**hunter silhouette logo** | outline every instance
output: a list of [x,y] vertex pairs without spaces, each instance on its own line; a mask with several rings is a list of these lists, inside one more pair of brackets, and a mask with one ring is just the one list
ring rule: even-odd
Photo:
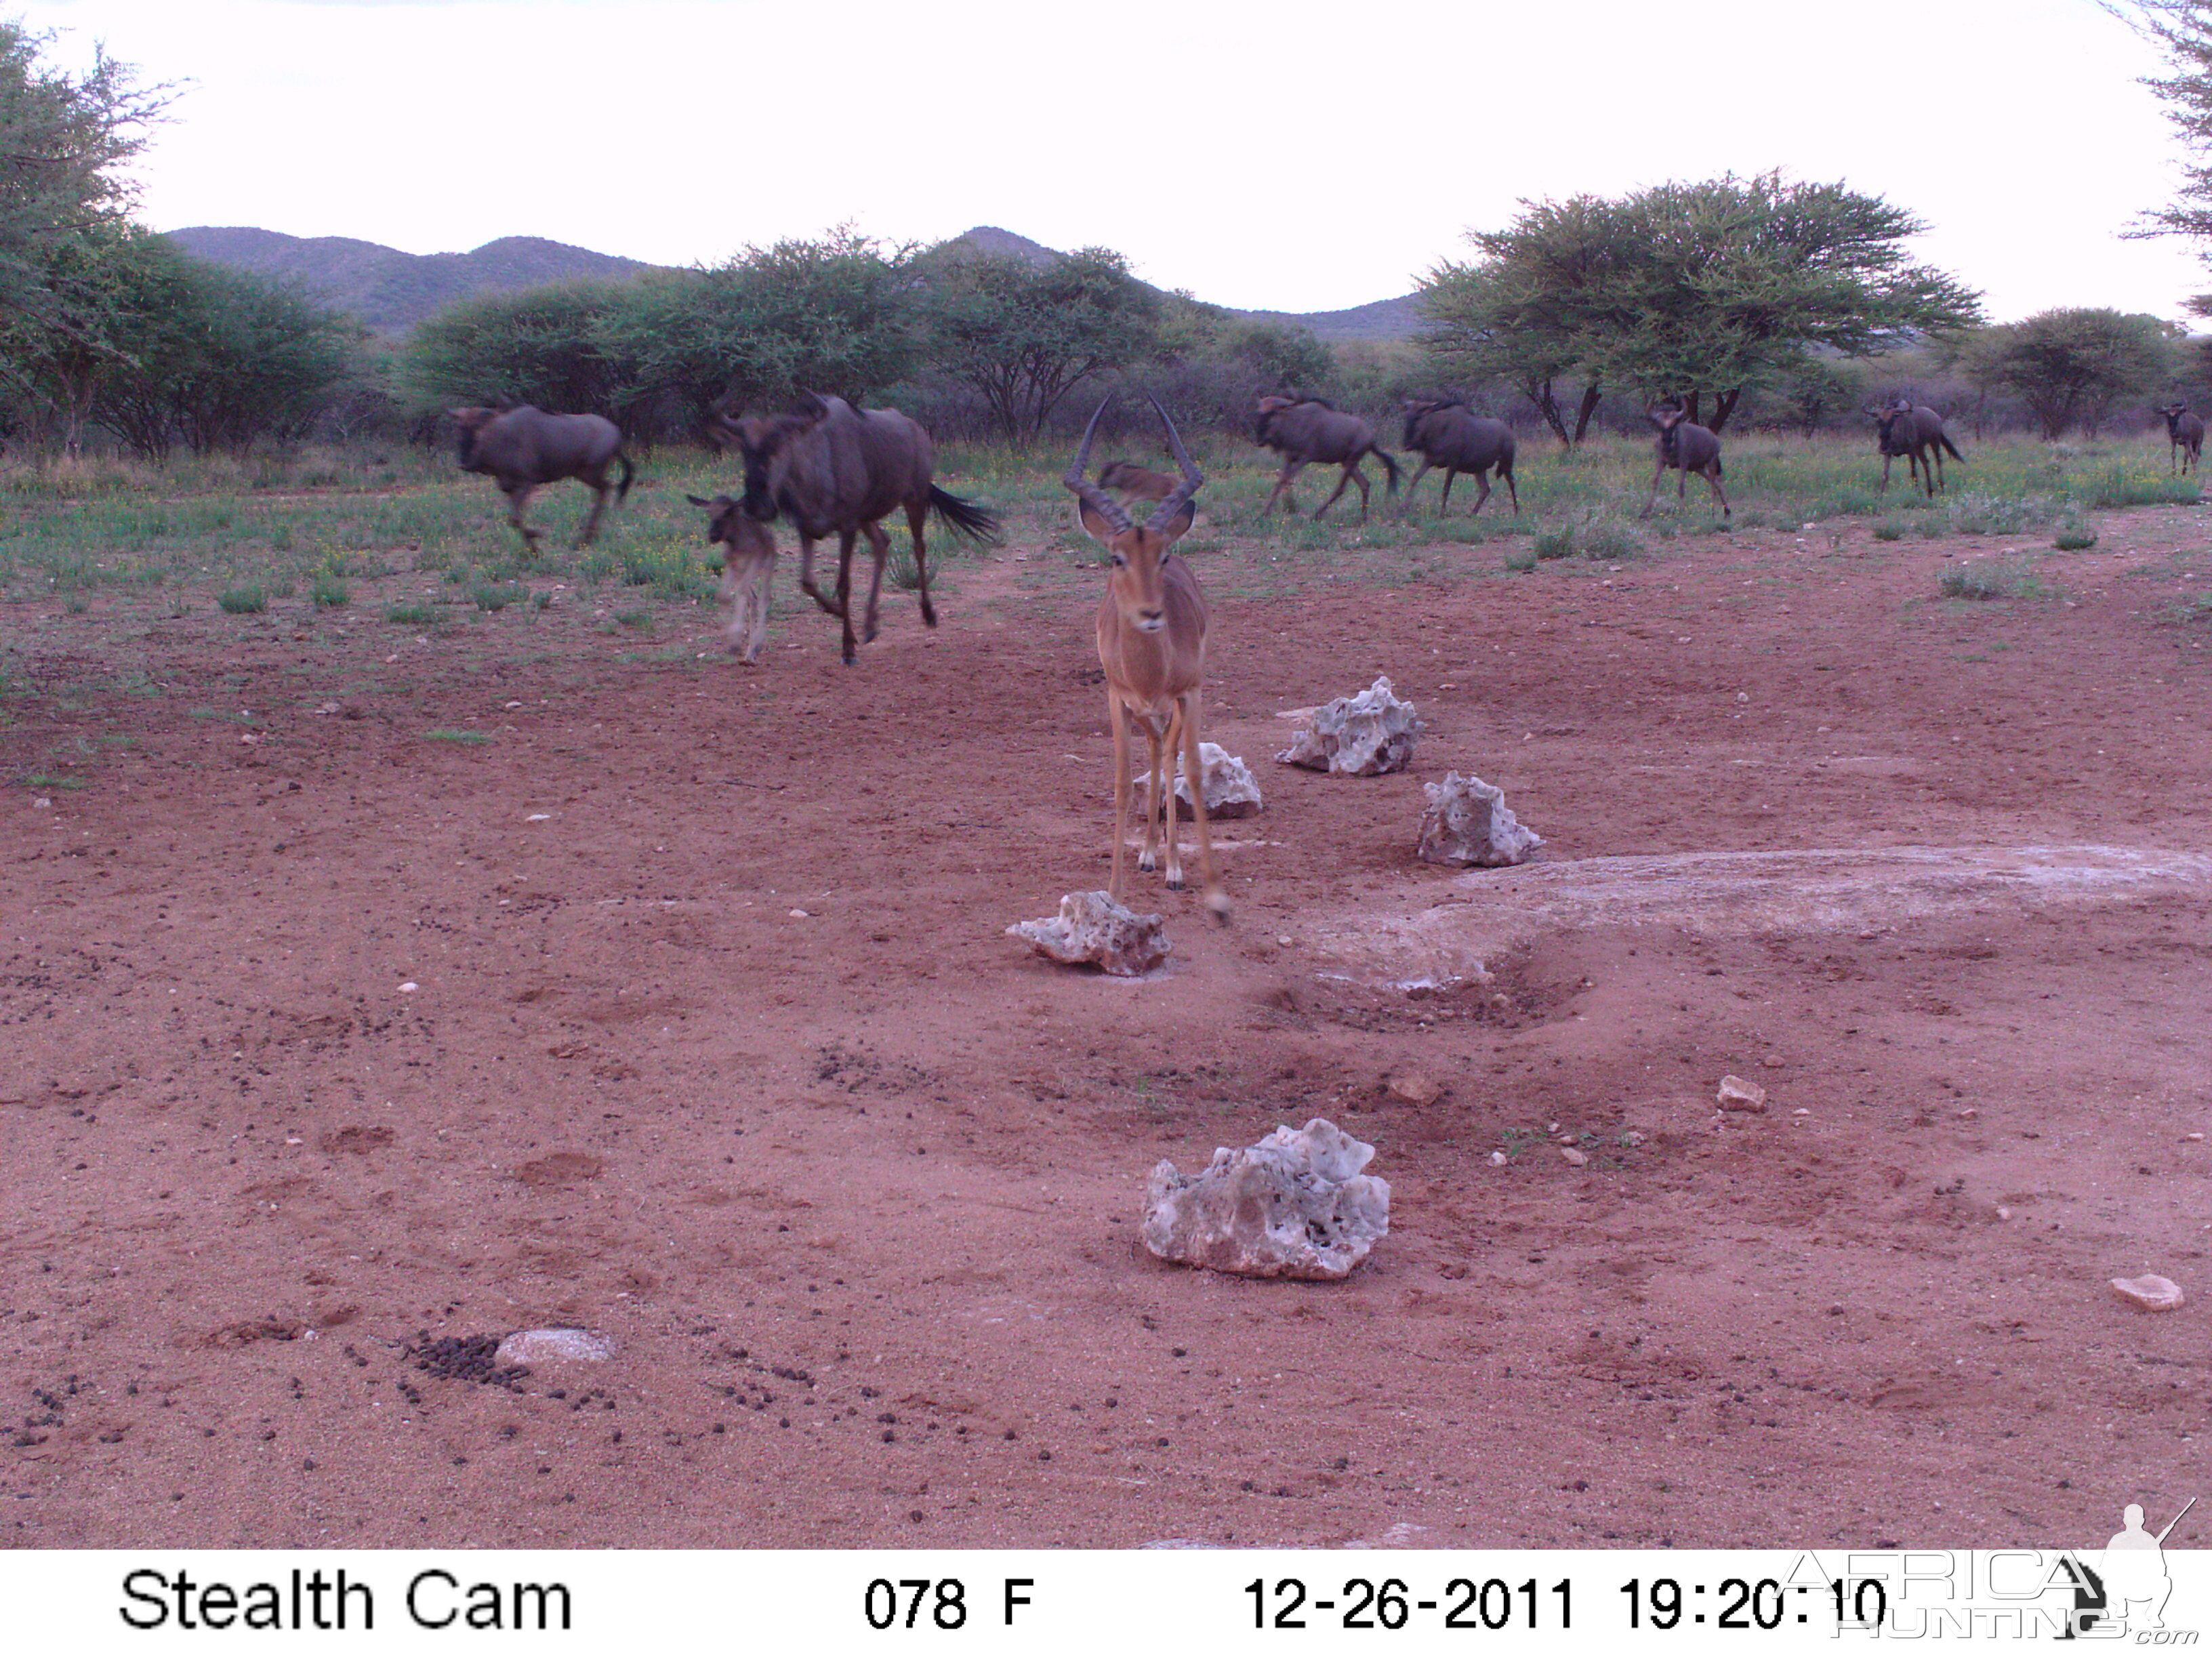
[[2100,1615],[2112,1620],[2117,1628],[2135,1631],[2163,1631],[2162,1613],[2172,1587],[2161,1550],[2164,1541],[2197,1500],[2193,1497],[2164,1528],[2154,1536],[2144,1528],[2144,1511],[2139,1504],[2128,1504],[2123,1511],[2123,1529],[2110,1539],[2104,1551],[2100,1575],[2105,1609],[2102,1614],[2092,1614],[2081,1621],[2083,1628]]

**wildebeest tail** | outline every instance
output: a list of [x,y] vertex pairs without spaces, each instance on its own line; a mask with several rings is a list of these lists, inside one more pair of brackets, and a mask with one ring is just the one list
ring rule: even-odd
[[1388,481],[1388,493],[1395,495],[1400,487],[1401,475],[1400,469],[1394,459],[1378,445],[1370,446],[1371,452],[1381,462],[1385,469]]
[[624,501],[635,475],[635,470],[629,459],[618,449],[613,458],[620,464],[621,471],[617,486],[617,501],[618,505]]
[[997,516],[980,505],[962,499],[933,484],[930,489],[929,503],[949,526],[973,539],[995,544],[1000,538],[1000,524]]
[[1936,441],[1953,459],[1963,462],[1964,458],[1946,434],[1940,432],[1936,434]]

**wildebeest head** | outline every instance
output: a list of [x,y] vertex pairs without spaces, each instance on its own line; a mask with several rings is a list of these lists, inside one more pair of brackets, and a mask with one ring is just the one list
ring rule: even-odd
[[1407,447],[1418,447],[1417,433],[1422,422],[1430,416],[1455,408],[1471,413],[1466,398],[1444,396],[1407,398],[1404,402],[1405,421],[1401,445]]
[[485,428],[506,410],[501,407],[485,406],[468,406],[447,410],[449,416],[455,423],[457,433],[457,459],[462,471],[475,471],[477,446]]
[[2178,402],[2160,407],[2154,411],[2166,419],[2170,434],[2175,433],[2181,420],[2191,413],[2189,406],[2185,402]]
[[744,459],[745,483],[742,505],[744,514],[763,524],[775,520],[780,509],[780,489],[791,446],[820,424],[829,413],[828,404],[810,392],[791,409],[779,415],[733,417],[725,413],[720,417],[722,428],[736,443]]
[[1255,438],[1262,445],[1268,444],[1275,421],[1285,412],[1295,407],[1297,400],[1292,398],[1270,393],[1260,398],[1257,404]]
[[1188,531],[1195,516],[1194,493],[1204,483],[1166,412],[1153,400],[1182,473],[1182,481],[1141,526],[1133,523],[1121,507],[1085,475],[1098,422],[1112,401],[1109,397],[1093,414],[1076,456],[1062,481],[1077,497],[1079,522],[1086,533],[1106,546],[1109,554],[1109,595],[1125,624],[1139,633],[1156,634],[1165,625],[1164,568],[1174,542]]

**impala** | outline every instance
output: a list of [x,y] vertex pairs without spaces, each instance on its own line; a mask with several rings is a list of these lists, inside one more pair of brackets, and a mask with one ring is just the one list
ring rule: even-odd
[[1110,553],[1107,591],[1097,614],[1096,632],[1114,740],[1115,814],[1109,896],[1121,902],[1131,795],[1130,727],[1141,728],[1149,747],[1150,782],[1140,870],[1155,869],[1161,812],[1165,812],[1165,884],[1182,889],[1173,772],[1178,753],[1191,789],[1206,906],[1218,922],[1228,921],[1228,901],[1216,871],[1205,805],[1200,750],[1200,706],[1208,622],[1206,603],[1197,578],[1171,548],[1195,517],[1194,494],[1204,482],[1166,413],[1154,399],[1182,480],[1140,526],[1085,472],[1104,402],[1094,414],[1063,483],[1077,498],[1079,525]]

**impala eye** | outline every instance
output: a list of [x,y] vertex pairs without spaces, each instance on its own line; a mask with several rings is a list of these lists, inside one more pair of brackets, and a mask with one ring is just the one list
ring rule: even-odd
[[1116,568],[1126,568],[1127,561],[1125,556],[1116,551],[1111,556],[1111,564]]

